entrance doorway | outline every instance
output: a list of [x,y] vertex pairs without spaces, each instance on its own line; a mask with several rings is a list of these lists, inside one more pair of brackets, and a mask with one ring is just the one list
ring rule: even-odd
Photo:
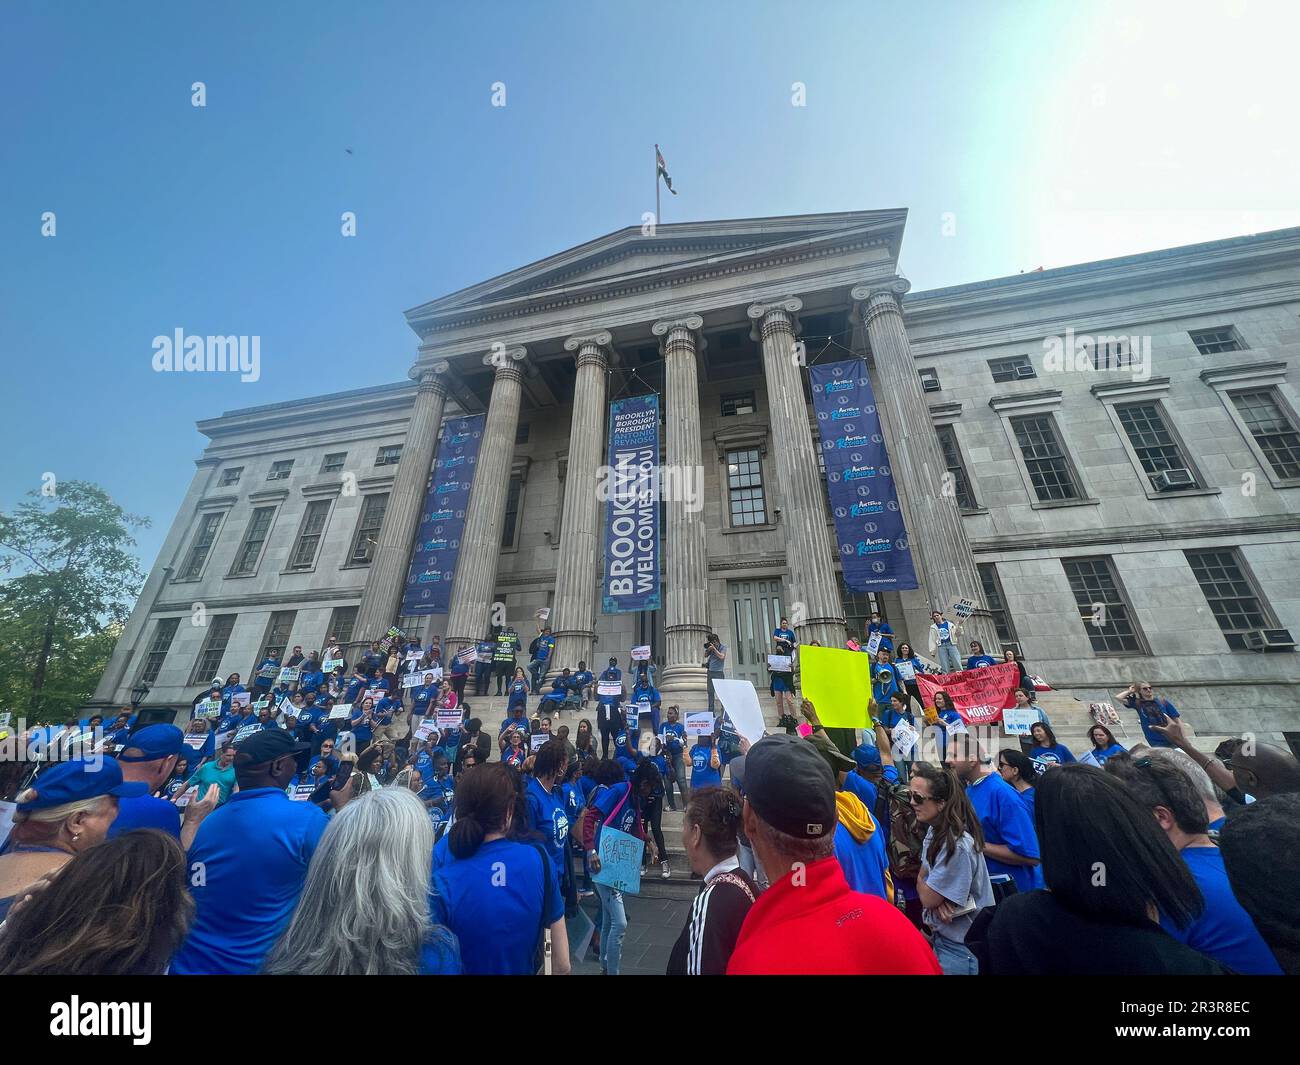
[[769,690],[769,676],[766,663],[771,646],[771,634],[778,624],[783,612],[781,579],[728,581],[728,592],[732,607],[732,634],[726,667],[728,677],[751,681],[759,692]]

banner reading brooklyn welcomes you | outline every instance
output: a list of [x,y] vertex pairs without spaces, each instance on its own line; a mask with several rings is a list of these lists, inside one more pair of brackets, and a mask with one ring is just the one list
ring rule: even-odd
[[401,611],[402,616],[448,613],[461,538],[483,432],[485,414],[449,420],[445,425],[413,550]]
[[661,604],[659,546],[659,420],[658,397],[652,394],[615,401],[610,404],[609,471],[602,588],[602,612],[607,614],[659,609]]
[[898,503],[879,418],[864,361],[859,359],[810,367],[809,371],[845,583],[853,591],[905,590],[918,587],[902,512]]

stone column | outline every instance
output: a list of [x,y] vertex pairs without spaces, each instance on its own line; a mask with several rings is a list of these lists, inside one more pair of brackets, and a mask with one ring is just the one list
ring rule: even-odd
[[839,580],[834,568],[836,549],[828,530],[822,485],[802,379],[802,361],[795,356],[795,316],[802,307],[801,300],[792,297],[777,302],[751,305],[747,313],[754,323],[752,336],[760,342],[767,388],[771,430],[783,511],[782,521],[790,579],[785,608],[802,644],[817,640],[824,646],[841,647],[845,641],[845,625]]
[[380,638],[397,620],[408,574],[413,542],[425,501],[446,399],[448,362],[441,360],[421,370],[416,396],[396,473],[353,630],[353,646],[349,661],[355,661],[356,648],[366,649],[371,642]]
[[597,594],[598,541],[602,508],[597,497],[597,477],[603,458],[608,373],[611,333],[604,331],[590,335],[569,337],[565,342],[566,351],[575,352],[577,372],[573,399],[554,601],[549,622],[556,639],[547,676],[552,677],[565,667],[575,670],[580,659],[591,665],[595,642],[595,602]]
[[[887,431],[886,444],[919,580],[932,608],[943,610],[957,597],[968,597],[983,606],[980,582],[954,492],[945,489],[946,467],[905,329],[900,299],[910,289],[910,282],[898,278],[852,288],[852,294],[869,340],[876,377],[875,398]],[[985,611],[962,623],[961,645],[975,638],[996,658],[1001,646],[992,620]],[[924,654],[925,641],[923,635],[913,641]]]
[[443,647],[449,649],[484,638],[488,628],[501,548],[502,530],[522,393],[524,347],[515,347],[485,355],[482,362],[496,369],[456,571]]
[[[676,490],[666,502],[664,597],[665,666],[658,682],[665,702],[688,702],[696,708],[703,708],[707,685],[703,646],[709,633],[706,537],[702,498],[692,501]],[[652,333],[660,338],[665,364],[666,461],[679,474],[671,480],[678,486],[702,484],[702,457],[697,355],[705,344],[699,333],[704,319],[694,314],[653,324]]]

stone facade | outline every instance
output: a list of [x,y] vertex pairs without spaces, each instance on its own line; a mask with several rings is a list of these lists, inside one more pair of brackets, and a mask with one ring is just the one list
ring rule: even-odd
[[[1263,452],[1247,424],[1275,410],[1295,428],[1300,334],[1300,230],[1290,230],[913,294],[896,270],[905,212],[885,211],[676,225],[618,232],[406,312],[421,343],[411,382],[225,414],[198,427],[212,440],[95,699],[121,703],[147,669],[152,689],[144,704],[188,707],[213,617],[236,614],[217,673],[248,672],[265,643],[273,612],[295,612],[287,644],[315,647],[358,606],[367,640],[386,628],[406,574],[400,559],[429,474],[431,424],[462,413],[488,412],[488,428],[468,512],[452,615],[406,620],[413,631],[472,637],[485,631],[496,602],[528,642],[536,609],[550,605],[564,656],[596,664],[650,641],[663,670],[663,688],[685,703],[702,697],[701,634],[714,629],[732,649],[731,673],[762,681],[766,637],[781,612],[794,616],[803,639],[830,640],[876,605],[923,653],[930,605],[965,593],[983,608],[966,628],[989,647],[1013,639],[1035,672],[1082,698],[1101,698],[1137,679],[1151,679],[1206,732],[1300,733],[1296,653],[1234,650],[1220,629],[1186,552],[1227,551],[1269,628],[1300,633],[1300,481]],[[807,362],[867,356],[923,589],[874,597],[844,593],[816,450],[806,371],[781,356],[800,337]],[[608,401],[653,389],[664,399],[663,462],[702,467],[702,510],[669,500],[664,514],[664,608],[652,614],[599,614],[600,505],[592,488],[591,454],[604,456]],[[1194,486],[1155,488],[1130,433],[1133,415],[1155,409],[1167,467],[1186,468]],[[1107,579],[1133,633],[1088,624],[1066,568]],[[354,554],[365,497],[394,493],[372,563]],[[265,546],[249,577],[232,574],[255,508],[275,507]],[[299,556],[303,517],[314,499],[330,503],[309,566]],[[221,515],[214,544],[196,579],[184,573],[210,514]],[[1090,369],[1053,362],[1053,337],[1080,340]],[[1027,362],[1030,374],[995,380],[991,360]],[[1065,499],[1040,499],[1044,477],[1068,481]],[[374,465],[382,448],[405,444],[400,465]],[[762,502],[727,488],[761,476]],[[160,646],[160,621],[180,620],[170,645]],[[343,469],[321,473],[326,454],[346,453]],[[288,479],[267,481],[273,463],[291,459]],[[1274,406],[1243,414],[1241,392]],[[989,587],[1004,599],[1005,615],[990,610]],[[239,483],[221,486],[226,470],[241,466]],[[966,483],[954,491],[953,459]],[[1096,643],[1109,632],[1123,647]]]

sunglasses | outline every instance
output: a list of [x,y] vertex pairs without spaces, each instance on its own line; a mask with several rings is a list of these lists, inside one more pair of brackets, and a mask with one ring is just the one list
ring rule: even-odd
[[909,793],[909,801],[911,805],[921,805],[930,800],[933,797],[920,795],[913,791]]

